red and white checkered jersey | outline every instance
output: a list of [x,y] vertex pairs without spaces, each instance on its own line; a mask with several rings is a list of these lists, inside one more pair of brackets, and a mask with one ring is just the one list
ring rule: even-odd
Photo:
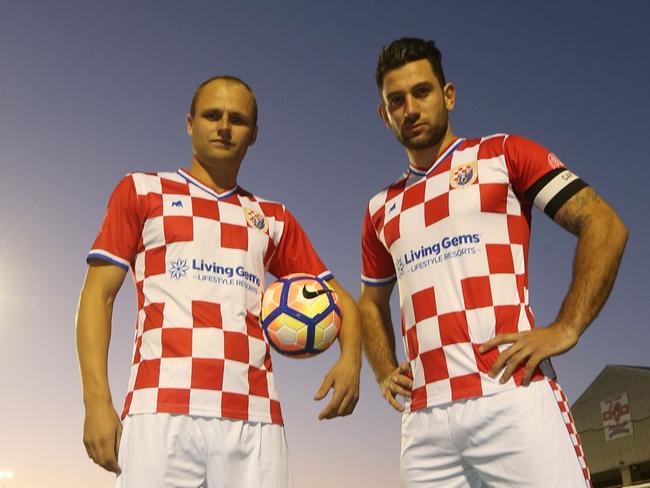
[[[414,379],[410,408],[416,410],[464,398],[493,394],[522,384],[523,368],[519,368],[508,382],[503,385],[486,375],[500,352],[496,349],[484,354],[479,354],[478,347],[496,334],[531,330],[534,326],[534,318],[529,305],[527,265],[532,205],[539,207],[552,217],[562,204],[587,185],[567,169],[555,155],[537,144],[520,136],[499,134],[478,139],[455,141],[426,172],[412,166],[402,177],[369,201],[362,234],[362,280],[367,285],[383,285],[398,279],[404,344]],[[549,361],[542,364],[544,375],[555,377]],[[540,379],[543,375],[538,369],[534,379]]]
[[98,236],[87,260],[101,259],[131,270],[136,284],[138,308],[133,359],[127,397],[122,415],[161,412],[239,419],[250,421],[282,423],[282,415],[274,382],[269,347],[260,324],[259,317],[266,270],[278,277],[302,271],[327,279],[332,276],[317,255],[300,225],[283,205],[259,198],[238,187],[218,194],[182,169],[175,173],[133,173],[123,178],[113,192]]

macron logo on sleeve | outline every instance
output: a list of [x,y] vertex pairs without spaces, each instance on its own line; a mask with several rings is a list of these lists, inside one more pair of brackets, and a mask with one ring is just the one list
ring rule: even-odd
[[182,201],[179,200],[179,201],[172,202],[172,207],[183,207]]

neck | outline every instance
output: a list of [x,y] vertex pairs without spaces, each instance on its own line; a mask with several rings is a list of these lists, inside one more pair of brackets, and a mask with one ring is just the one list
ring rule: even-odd
[[219,193],[221,193],[234,187],[237,183],[237,175],[242,161],[216,161],[211,164],[206,164],[198,160],[195,154],[193,155],[191,165],[189,172],[192,176],[196,178]]
[[424,149],[418,149],[406,148],[407,155],[411,164],[419,169],[424,171],[428,170],[439,157],[457,137],[452,133],[451,126],[449,125],[445,134],[438,144]]

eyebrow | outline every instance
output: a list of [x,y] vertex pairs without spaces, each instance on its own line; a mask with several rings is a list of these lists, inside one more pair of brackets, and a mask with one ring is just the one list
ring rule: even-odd
[[419,83],[418,83],[411,88],[411,90],[426,87],[432,87],[435,85],[429,81],[424,81]]
[[[222,114],[226,112],[226,111],[220,108],[219,108],[213,107],[215,108],[207,108],[201,111],[201,115],[208,115],[214,113],[220,113]],[[237,111],[230,111],[228,112],[229,116],[237,116],[247,120],[251,118],[244,113]]]
[[408,89],[410,90],[398,90],[390,92],[385,95],[387,99],[398,94],[399,94],[419,88],[426,87],[432,87],[433,83],[429,81],[420,81]]
[[391,97],[399,94],[404,93],[404,90],[396,90],[398,91],[393,91],[388,93],[385,95],[386,99],[392,98]]

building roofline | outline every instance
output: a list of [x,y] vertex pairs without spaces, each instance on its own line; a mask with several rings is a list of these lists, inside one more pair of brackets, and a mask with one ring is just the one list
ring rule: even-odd
[[630,369],[637,369],[646,371],[650,371],[650,367],[642,366],[626,365],[614,364],[610,364],[612,365],[607,365],[606,368],[609,367],[616,367]]
[[617,368],[637,370],[644,372],[650,373],[650,367],[642,366],[625,365],[613,364],[607,364],[603,369],[594,379],[572,405],[572,408],[576,406],[580,403],[582,399],[592,388],[604,374],[608,369]]

